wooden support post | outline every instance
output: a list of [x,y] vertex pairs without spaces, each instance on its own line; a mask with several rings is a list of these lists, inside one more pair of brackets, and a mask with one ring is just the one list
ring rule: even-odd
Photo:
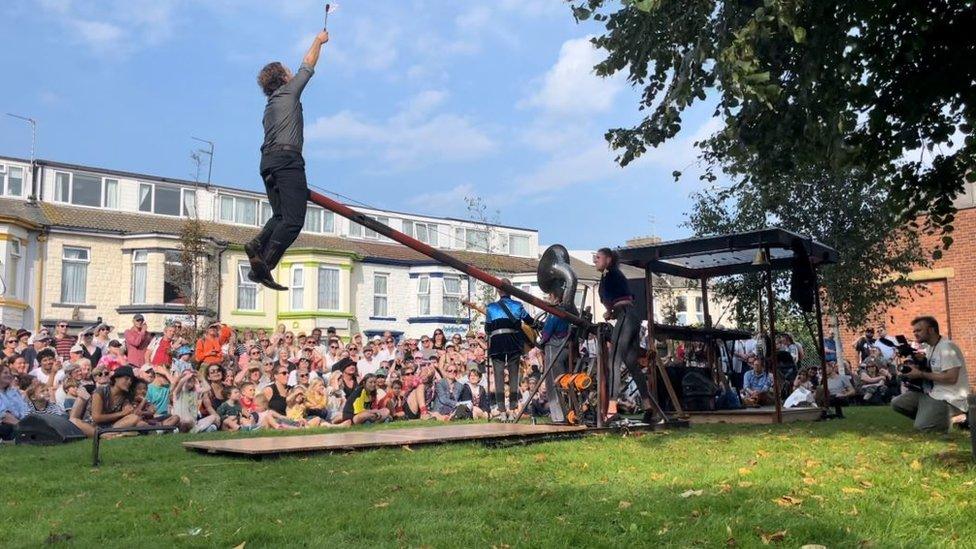
[[656,400],[658,395],[657,388],[657,384],[658,375],[656,365],[659,359],[657,352],[655,333],[654,316],[654,304],[653,275],[650,266],[645,266],[645,287],[647,311],[647,365],[646,376],[648,387],[648,391]]
[[[768,312],[769,340],[769,349],[767,349],[767,365],[771,370],[773,377],[775,412],[776,423],[782,423],[782,403],[780,398],[781,388],[781,381],[776,361],[775,328],[775,314],[774,309],[775,303],[775,299],[772,288],[772,273],[771,266],[767,265],[765,272],[766,276],[766,288]],[[768,248],[766,248],[766,256],[770,257]]]
[[[818,270],[814,268],[815,309],[818,334],[819,355],[821,359],[821,382],[824,392],[824,402],[823,402],[825,413],[829,408],[829,388],[827,385],[828,375],[824,337],[823,322]],[[836,349],[839,358],[840,349]]]

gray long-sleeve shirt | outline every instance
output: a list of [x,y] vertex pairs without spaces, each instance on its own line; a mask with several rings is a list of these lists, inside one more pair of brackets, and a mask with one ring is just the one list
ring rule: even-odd
[[303,145],[303,113],[300,98],[302,92],[314,72],[313,68],[303,63],[292,79],[280,87],[268,97],[263,119],[265,138],[261,150],[265,151],[269,146],[285,145],[302,149]]

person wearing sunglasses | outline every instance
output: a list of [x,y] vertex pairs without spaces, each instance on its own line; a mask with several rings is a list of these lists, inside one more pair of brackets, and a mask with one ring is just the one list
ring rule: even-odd
[[437,382],[435,391],[434,412],[438,415],[438,419],[446,421],[453,417],[459,405],[461,394],[463,390],[463,383],[458,381],[458,366],[454,364],[449,364],[444,370],[445,376]]
[[8,337],[4,342],[2,353],[4,358],[8,358],[14,355],[18,354],[16,350],[18,344],[18,340],[14,337]]
[[214,321],[207,329],[205,336],[197,341],[196,345],[195,358],[197,362],[208,366],[212,364],[220,365],[223,361],[223,355],[222,346],[219,340],[219,332],[220,324]]
[[55,327],[55,333],[53,337],[54,346],[58,355],[63,361],[68,359],[70,349],[74,346],[77,341],[77,338],[68,334],[67,331],[69,327],[67,321],[59,321]]

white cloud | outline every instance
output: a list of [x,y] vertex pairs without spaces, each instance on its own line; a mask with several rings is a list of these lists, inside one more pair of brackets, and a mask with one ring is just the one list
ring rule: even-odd
[[617,94],[623,87],[625,83],[621,77],[601,78],[594,73],[593,67],[603,59],[603,55],[590,43],[590,36],[568,40],[562,44],[557,62],[539,79],[540,87],[535,93],[521,102],[520,106],[537,107],[554,114],[583,114],[604,112],[610,109]]
[[306,129],[307,140],[316,146],[317,153],[333,157],[373,157],[384,163],[386,170],[400,171],[423,165],[471,160],[483,157],[496,149],[496,143],[468,117],[436,111],[446,98],[446,92],[430,90],[418,94],[402,105],[400,110],[385,120],[372,121],[350,111],[342,111],[334,115],[319,118]]
[[463,199],[477,195],[476,190],[473,185],[469,183],[457,185],[445,191],[424,193],[411,198],[408,202],[410,205],[433,212],[449,212],[457,209],[465,204]]
[[68,0],[39,0],[38,4],[43,12],[55,19],[64,29],[67,38],[85,46],[95,53],[101,55],[125,56],[143,47],[159,44],[172,36],[174,24],[174,14],[180,3],[175,0],[162,2],[153,0],[115,0],[110,3],[79,3]]

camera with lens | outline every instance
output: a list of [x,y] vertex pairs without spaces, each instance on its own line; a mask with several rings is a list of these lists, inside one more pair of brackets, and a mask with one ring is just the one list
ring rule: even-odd
[[898,344],[895,348],[896,352],[899,356],[904,358],[898,366],[898,379],[905,384],[908,389],[913,391],[922,392],[927,381],[918,379],[909,379],[904,375],[911,371],[911,367],[924,372],[931,372],[931,368],[928,363],[928,361],[924,356],[919,356],[916,351],[907,341],[904,336],[897,336]]

